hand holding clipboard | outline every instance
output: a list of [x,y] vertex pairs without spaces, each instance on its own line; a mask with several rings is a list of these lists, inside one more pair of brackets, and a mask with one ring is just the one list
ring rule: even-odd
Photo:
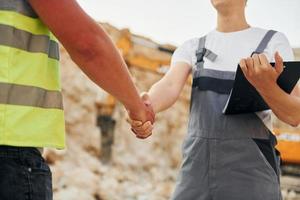
[[[265,110],[269,109],[269,107],[255,88],[249,82],[244,75],[242,71],[240,66],[238,66],[235,78],[234,85],[227,102],[223,110],[223,114],[238,114],[256,112]],[[291,93],[300,78],[300,62],[284,62],[284,68],[277,80],[277,84],[287,93]],[[270,64],[273,66],[276,64],[272,63]]]

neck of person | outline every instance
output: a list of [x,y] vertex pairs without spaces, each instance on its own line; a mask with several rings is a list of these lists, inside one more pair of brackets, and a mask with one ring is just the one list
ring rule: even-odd
[[226,33],[240,31],[244,30],[250,27],[250,25],[248,24],[246,19],[244,10],[242,11],[235,11],[220,13],[219,11],[218,15],[217,26],[217,31]]

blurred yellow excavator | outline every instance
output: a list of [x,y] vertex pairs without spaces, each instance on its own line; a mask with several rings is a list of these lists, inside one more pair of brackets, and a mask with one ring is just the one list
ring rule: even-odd
[[[169,45],[160,45],[146,38],[131,34],[127,29],[120,31],[106,24],[103,24],[120,50],[129,67],[137,68],[149,71],[151,73],[155,73],[163,75],[168,69],[171,57],[176,47]],[[278,139],[277,149],[281,152],[283,171],[285,173],[292,173],[293,175],[300,176],[300,128],[293,128],[281,122],[274,117],[274,133]],[[100,114],[106,115],[111,115],[114,109],[116,101],[112,96],[108,96],[106,101],[103,102],[100,106],[102,110]],[[296,59],[300,60],[300,49],[295,49]],[[187,84],[191,84],[191,79],[190,79]]]

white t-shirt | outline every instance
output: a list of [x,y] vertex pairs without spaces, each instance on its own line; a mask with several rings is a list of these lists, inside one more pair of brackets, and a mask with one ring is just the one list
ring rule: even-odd
[[[252,27],[241,31],[225,33],[214,30],[207,34],[205,47],[213,52],[219,57],[213,62],[204,57],[204,68],[222,71],[236,71],[237,65],[242,58],[250,57],[253,51],[255,51],[257,47],[268,30],[254,27]],[[269,60],[269,61],[274,62],[274,55],[277,50],[284,60],[285,61],[290,61],[294,60],[293,52],[288,40],[283,33],[277,32],[272,38],[264,52]],[[184,62],[188,64],[192,67],[195,67],[196,59],[195,53],[198,47],[199,38],[194,38],[185,42],[179,47],[177,48],[172,57],[171,65],[173,65],[177,62]],[[271,111],[256,112],[257,114],[271,131],[272,128],[271,117]]]

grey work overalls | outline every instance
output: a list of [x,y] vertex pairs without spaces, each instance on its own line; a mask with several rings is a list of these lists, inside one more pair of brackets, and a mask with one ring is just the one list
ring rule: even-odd
[[[205,69],[203,67],[204,62],[203,57],[212,60],[216,59],[216,55],[205,47],[205,36],[199,40],[199,47],[196,53],[197,59],[196,67],[193,71],[193,83],[188,133],[183,145],[183,160],[175,191],[171,199],[175,200],[282,200],[279,181],[279,156],[277,156],[275,149],[276,139],[270,132],[258,116],[254,113],[234,115],[224,115],[222,112],[228,98],[233,85],[235,74],[234,72]],[[276,31],[268,31],[255,51],[255,53],[262,53],[265,49],[270,40]]]

